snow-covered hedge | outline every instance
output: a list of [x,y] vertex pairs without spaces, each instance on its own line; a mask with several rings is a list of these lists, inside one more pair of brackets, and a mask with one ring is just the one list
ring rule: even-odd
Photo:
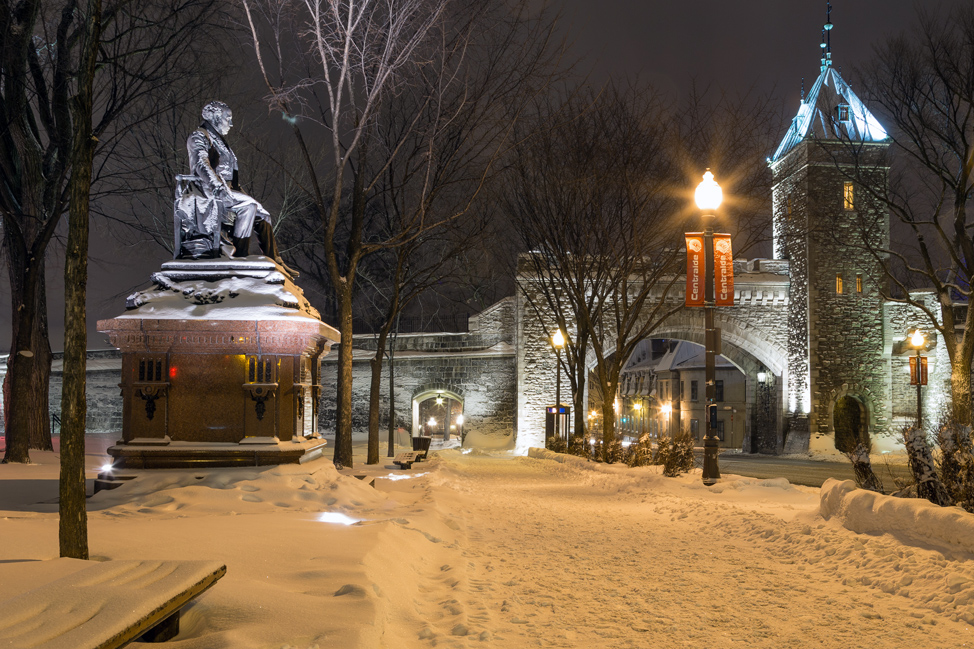
[[844,527],[858,533],[873,533],[900,532],[920,541],[929,541],[957,547],[974,553],[974,515],[968,513],[959,507],[940,507],[924,499],[896,498],[857,488],[853,481],[829,479],[822,486],[820,494],[820,514],[824,519],[838,518]]

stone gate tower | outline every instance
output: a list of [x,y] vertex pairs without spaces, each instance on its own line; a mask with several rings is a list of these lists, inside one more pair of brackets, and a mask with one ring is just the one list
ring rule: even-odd
[[770,162],[773,178],[773,226],[775,258],[790,260],[791,276],[788,322],[788,370],[785,453],[807,450],[810,438],[830,432],[836,402],[858,405],[863,425],[871,433],[888,430],[891,414],[890,354],[884,348],[883,302],[880,291],[885,276],[873,253],[888,247],[889,220],[886,208],[866,191],[860,180],[872,187],[887,187],[889,169],[887,158],[889,143],[886,132],[831,64],[831,53],[824,46],[820,74]]

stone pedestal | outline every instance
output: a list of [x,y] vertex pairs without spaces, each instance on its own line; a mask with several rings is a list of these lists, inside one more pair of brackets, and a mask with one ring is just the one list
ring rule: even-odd
[[317,435],[317,414],[320,392],[320,360],[339,339],[338,331],[324,323],[283,269],[264,256],[245,259],[167,262],[151,277],[155,287],[129,296],[125,315],[98,323],[98,327],[122,353],[123,428],[121,441],[107,450],[119,467],[152,467],[257,465],[300,462],[320,456],[326,442]]

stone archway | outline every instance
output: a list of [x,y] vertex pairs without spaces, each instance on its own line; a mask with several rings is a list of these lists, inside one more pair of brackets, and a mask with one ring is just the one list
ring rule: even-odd
[[[443,400],[442,407],[447,412],[446,421],[437,421],[437,426],[445,426],[442,430],[433,432],[449,431],[462,434],[462,420],[456,424],[456,412],[463,413],[464,400],[463,396],[452,390],[441,387],[423,389],[413,395],[412,400],[412,436],[423,435],[425,422],[422,416],[422,404],[431,400]],[[451,425],[457,425],[456,432],[451,430]]]
[[[743,441],[734,447],[752,453],[776,454],[782,452],[787,409],[788,357],[785,347],[775,336],[770,336],[749,324],[746,319],[718,318],[722,338],[721,355],[744,375],[746,409],[741,415],[744,422]],[[685,341],[703,346],[703,314],[687,310],[671,317],[650,334],[651,338]],[[595,355],[590,349],[586,361],[586,368],[590,370],[595,367]],[[614,354],[615,350],[609,345],[606,356]],[[584,399],[588,402],[588,383],[586,383]]]

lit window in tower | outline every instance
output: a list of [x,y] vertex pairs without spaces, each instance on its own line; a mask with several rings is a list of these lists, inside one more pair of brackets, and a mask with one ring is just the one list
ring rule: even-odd
[[843,280],[841,274],[836,274],[836,294],[843,294]]
[[852,182],[845,182],[843,188],[843,201],[844,209],[848,211],[855,209],[854,206],[854,190]]
[[862,276],[861,274],[857,274],[856,279],[856,292],[858,293],[862,293]]

